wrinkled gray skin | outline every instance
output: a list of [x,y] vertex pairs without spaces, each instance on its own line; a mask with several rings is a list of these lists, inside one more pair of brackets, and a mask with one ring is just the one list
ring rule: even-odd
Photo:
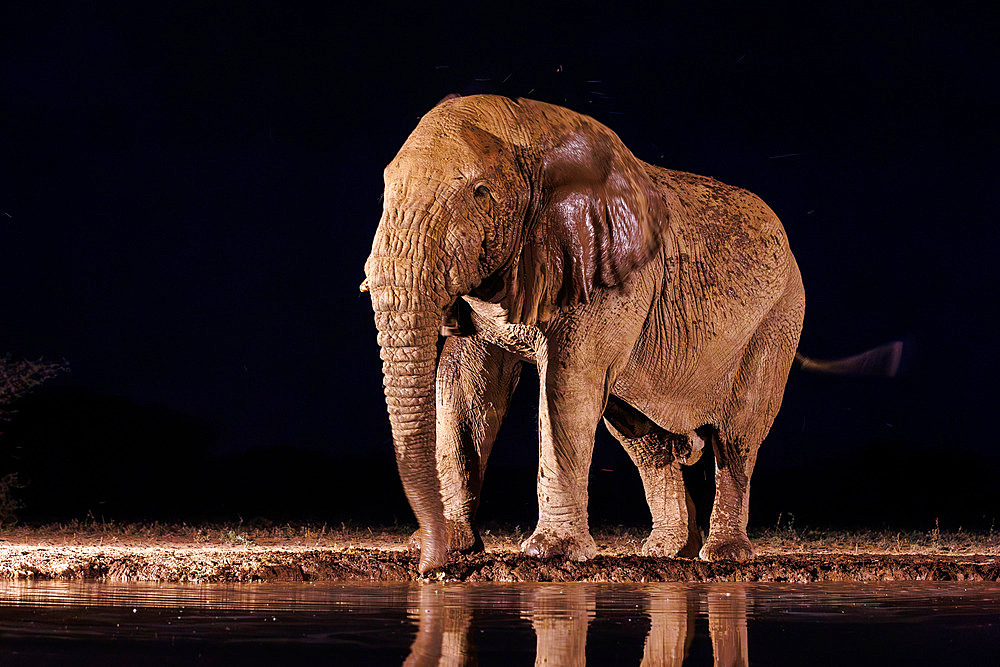
[[[602,418],[639,467],[654,524],[643,553],[700,555],[705,559],[748,558],[753,552],[746,534],[749,482],[758,449],[776,415],[800,333],[804,307],[802,281],[778,217],[753,194],[705,177],[664,169],[638,161],[609,129],[589,117],[545,103],[489,96],[447,99],[425,115],[385,171],[384,209],[365,270],[382,351],[385,391],[400,477],[420,527],[411,542],[421,551],[420,572],[445,564],[448,551],[482,547],[473,522],[488,456],[524,362],[537,364],[540,381],[539,416],[538,526],[521,547],[529,555],[587,559],[597,552],[587,524],[587,482],[595,431]],[[691,505],[679,468],[696,460],[706,442],[714,448],[716,495],[705,544],[689,518]],[[438,360],[440,333],[447,335]]]

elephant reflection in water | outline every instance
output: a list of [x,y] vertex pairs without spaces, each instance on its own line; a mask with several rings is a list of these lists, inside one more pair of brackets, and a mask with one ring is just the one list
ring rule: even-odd
[[646,640],[642,666],[681,666],[688,654],[694,635],[695,621],[703,598],[706,605],[715,666],[745,666],[749,664],[747,644],[746,590],[738,585],[716,584],[706,591],[688,587],[649,591],[647,608],[650,616],[651,626]]
[[469,599],[465,589],[444,586],[422,585],[410,603],[418,605],[417,611],[411,609],[410,614],[419,618],[417,637],[411,647],[411,652],[403,665],[418,667],[434,665],[446,666],[477,665],[475,649],[471,641],[471,627],[472,611],[468,603]]
[[[709,588],[678,585],[644,590],[650,626],[645,642],[641,666],[681,666],[687,657],[695,634],[695,622],[700,610],[706,610],[715,666],[748,666],[746,599],[746,590],[738,585],[717,584]],[[596,587],[577,584],[566,585],[547,584],[530,588],[522,597],[522,616],[531,622],[536,634],[536,665],[585,665],[587,630],[596,613]],[[404,665],[477,665],[475,649],[472,643],[472,613],[465,590],[441,586],[421,586],[413,604],[419,604],[419,631]]]
[[522,614],[531,622],[536,634],[536,665],[586,665],[586,641],[588,626],[595,615],[596,605],[595,592],[591,586],[570,585],[548,585],[532,588],[523,598]]

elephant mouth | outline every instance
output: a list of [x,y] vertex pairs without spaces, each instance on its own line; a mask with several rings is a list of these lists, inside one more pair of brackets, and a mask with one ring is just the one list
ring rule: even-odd
[[477,332],[473,323],[471,307],[463,298],[457,297],[450,306],[444,309],[441,321],[441,335],[445,337],[456,336],[468,336]]

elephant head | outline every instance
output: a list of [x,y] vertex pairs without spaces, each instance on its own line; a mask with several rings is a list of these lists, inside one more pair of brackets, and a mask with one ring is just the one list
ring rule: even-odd
[[453,310],[459,297],[470,294],[502,305],[509,323],[535,324],[546,321],[561,309],[589,300],[592,289],[616,287],[658,249],[666,207],[643,166],[612,131],[591,118],[545,103],[483,95],[446,98],[424,116],[385,171],[384,209],[365,268],[367,287],[371,293],[383,365],[385,393],[399,472],[408,499],[420,525],[421,573],[446,561],[446,532],[435,457],[435,384],[439,334],[455,333]]

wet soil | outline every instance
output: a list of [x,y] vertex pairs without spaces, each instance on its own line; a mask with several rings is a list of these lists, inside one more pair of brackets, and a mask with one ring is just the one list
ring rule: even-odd
[[930,553],[881,553],[867,551],[855,540],[851,554],[842,549],[804,549],[808,544],[783,544],[763,539],[758,544],[758,556],[746,562],[707,562],[695,559],[638,557],[632,537],[606,540],[601,554],[586,563],[559,559],[539,560],[522,556],[513,549],[512,539],[497,538],[484,553],[454,556],[446,567],[421,578],[416,571],[416,558],[404,550],[405,537],[400,531],[371,533],[365,538],[334,533],[319,535],[254,535],[235,534],[203,537],[201,532],[181,534],[166,532],[65,533],[31,530],[0,534],[0,579],[189,582],[385,581],[402,582],[418,580],[488,582],[586,581],[591,582],[691,582],[942,581],[1000,581],[1000,558],[992,544],[984,545],[983,553],[976,553],[974,542],[955,555],[929,549]]

